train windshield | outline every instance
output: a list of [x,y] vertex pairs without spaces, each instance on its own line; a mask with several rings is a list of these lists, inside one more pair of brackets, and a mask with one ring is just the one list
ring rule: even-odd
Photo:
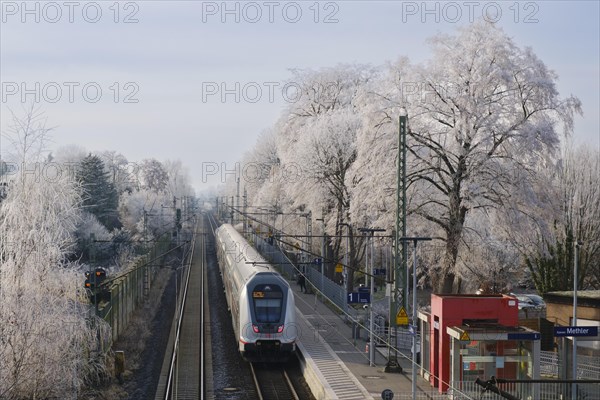
[[255,315],[257,323],[272,323],[279,322],[281,317],[283,296],[281,288],[276,285],[257,285],[252,293]]

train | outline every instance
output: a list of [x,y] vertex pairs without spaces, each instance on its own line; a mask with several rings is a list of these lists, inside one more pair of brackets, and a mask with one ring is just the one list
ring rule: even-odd
[[296,351],[296,342],[298,334],[296,322],[296,311],[293,291],[288,283],[253,247],[231,224],[222,224],[215,232],[217,256],[229,308],[240,354],[245,360],[253,362],[286,362]]

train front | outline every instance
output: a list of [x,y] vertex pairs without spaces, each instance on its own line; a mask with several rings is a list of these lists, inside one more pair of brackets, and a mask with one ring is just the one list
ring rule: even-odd
[[241,330],[240,350],[244,358],[250,361],[283,362],[296,350],[297,328],[295,316],[295,306],[293,292],[290,288],[288,283],[277,274],[269,272],[256,274],[246,285],[246,292],[241,296],[245,299],[246,307],[240,307],[240,318],[244,323]]

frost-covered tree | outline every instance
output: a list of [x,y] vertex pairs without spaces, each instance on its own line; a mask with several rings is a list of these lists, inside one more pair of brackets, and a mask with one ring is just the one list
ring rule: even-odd
[[19,168],[29,167],[23,163],[42,161],[44,154],[48,151],[47,147],[52,129],[52,127],[47,127],[47,119],[40,107],[36,107],[35,102],[23,107],[22,114],[15,113],[12,109],[10,112],[11,116],[10,123],[6,132],[2,132],[2,137],[5,142],[2,149],[5,153],[3,157],[5,161],[9,161],[17,164]]
[[154,159],[144,159],[140,164],[140,168],[139,172],[141,187],[144,189],[159,192],[163,192],[167,188],[169,177],[168,173],[160,162]]
[[[580,103],[575,97],[561,99],[555,87],[557,76],[528,48],[520,49],[499,27],[482,21],[460,29],[455,36],[440,35],[432,39],[433,57],[424,66],[412,67],[402,64],[394,74],[386,92],[380,93],[379,126],[389,125],[389,131],[397,133],[397,116],[399,105],[407,108],[410,117],[408,140],[409,161],[408,178],[410,189],[410,212],[424,221],[428,234],[443,241],[445,255],[433,277],[434,290],[443,294],[460,290],[460,268],[459,257],[469,216],[474,210],[501,208],[509,204],[515,191],[523,189],[535,176],[535,169],[555,155],[559,141],[559,123],[567,134],[573,129],[573,114],[580,111]],[[388,137],[387,142],[391,147],[396,139]]]
[[[324,215],[333,248],[339,248],[339,236],[360,226],[394,229],[398,143],[398,116],[402,107],[408,111],[408,234],[414,236],[429,236],[435,239],[429,247],[436,249],[424,254],[434,290],[441,293],[461,291],[461,279],[479,271],[481,282],[493,280],[495,271],[513,272],[518,248],[504,249],[515,242],[501,227],[503,219],[515,225],[513,237],[537,224],[546,238],[550,227],[542,222],[554,213],[554,204],[549,208],[540,171],[555,164],[561,133],[570,134],[573,129],[573,115],[581,112],[579,100],[573,96],[562,98],[555,88],[557,77],[529,48],[518,47],[499,27],[481,20],[449,35],[438,35],[431,40],[433,52],[430,60],[421,65],[411,65],[406,58],[379,70],[358,66],[341,66],[315,71],[294,71],[290,80],[298,90],[295,102],[288,107],[273,128],[278,162],[269,171],[299,171],[300,179],[292,173],[281,184],[263,180],[251,188],[262,203],[273,201],[285,210],[312,210],[314,219]],[[529,251],[537,245],[528,239]]]
[[576,208],[570,219],[573,223],[575,239],[581,243],[579,259],[579,264],[582,272],[579,286],[585,289],[600,289],[600,149],[593,150],[585,147],[581,147],[573,151],[569,152],[563,179],[565,185],[574,184],[576,191],[574,198]]
[[523,256],[537,290],[542,293],[559,290],[569,290],[573,289],[575,241],[581,242],[579,258],[578,288],[598,288],[600,284],[598,280],[598,265],[600,261],[600,154],[596,151],[582,147],[575,149],[567,147],[558,166],[539,171],[545,185],[537,191],[551,192],[545,198],[544,211],[529,212],[536,218],[529,217],[529,223],[520,232],[510,231],[512,237],[524,241],[523,235],[529,238],[527,247],[520,246]]
[[123,155],[115,151],[104,151],[97,154],[103,162],[105,169],[109,175],[110,181],[117,191],[120,194],[126,191],[131,191],[135,189],[139,186],[139,182],[136,176],[136,173],[139,168],[136,164],[128,162],[127,158]]
[[103,161],[96,155],[90,154],[80,162],[76,172],[77,181],[79,181],[84,192],[83,201],[83,206],[86,211],[92,214],[108,229],[118,228],[120,224],[117,211],[118,203],[118,194],[105,168]]
[[[120,244],[124,239],[139,243],[135,251],[146,252],[150,242],[173,230],[176,215],[174,199],[177,207],[186,212],[186,207],[192,207],[194,193],[189,181],[188,173],[179,161],[168,161],[163,164],[153,159],[147,159],[140,163],[138,173],[140,184],[132,190],[123,192],[119,198],[118,213],[123,229],[118,232],[112,232],[114,237],[113,248],[124,254],[127,249]],[[115,261],[123,258],[115,255]],[[119,260],[117,264],[123,264]]]
[[[356,133],[360,127],[361,121],[350,108],[344,108],[315,117],[311,122],[306,124],[299,133],[297,160],[304,160],[303,166],[302,177],[296,184],[306,190],[311,186],[314,199],[309,205],[312,210],[317,209],[320,204],[326,212],[324,216],[326,225],[330,228],[328,233],[334,235],[331,242],[334,261],[340,261],[341,245],[349,244],[352,262],[356,262],[355,241],[356,227],[352,226],[349,210],[351,200],[349,187],[348,172],[356,158]],[[349,241],[338,239],[344,235],[350,235]],[[352,283],[353,269],[348,281]],[[304,195],[304,201],[309,200]],[[331,276],[333,271],[328,271]]]
[[260,134],[253,148],[245,154],[241,164],[240,173],[243,187],[246,191],[250,204],[264,205],[269,204],[272,197],[269,189],[271,185],[281,178],[271,173],[280,166],[280,159],[278,153],[276,139],[276,132],[271,129]]
[[52,161],[60,164],[62,169],[69,172],[72,176],[73,175],[77,165],[89,154],[86,149],[80,146],[74,145],[67,145],[57,148],[52,154]]
[[[68,263],[68,257],[73,249],[75,228],[80,216],[78,205],[80,200],[73,182],[65,182],[64,178],[50,182],[43,180],[36,182],[32,176],[26,176],[20,184],[12,187],[7,198],[0,207],[0,397],[8,399],[61,397],[68,393],[77,393],[89,378],[92,370],[104,368],[101,361],[90,356],[98,349],[96,330],[90,324],[88,308],[81,293],[83,276],[75,264]],[[100,321],[96,321],[104,336],[109,334]]]
[[[336,67],[313,71],[295,71],[291,79],[299,89],[298,100],[290,106],[277,125],[277,147],[281,160],[281,168],[290,174],[284,184],[294,209],[310,209],[314,217],[325,219],[326,233],[331,236],[330,243],[333,262],[341,260],[341,245],[347,242],[339,238],[346,233],[351,235],[350,246],[351,262],[353,269],[359,255],[355,248],[354,232],[349,212],[350,198],[348,172],[356,158],[356,135],[363,121],[357,116],[354,103],[362,88],[373,75],[371,68],[363,65],[341,65]],[[327,273],[332,277],[334,263],[329,263]]]
[[[193,187],[191,186],[189,172],[186,167],[182,164],[180,160],[167,160],[162,163],[164,169],[167,175],[167,181],[165,191],[166,195],[172,198],[174,197],[178,199],[191,199],[195,195]],[[185,203],[189,206],[192,204]]]
[[[83,277],[75,264],[69,262],[68,258],[74,248],[74,232],[81,215],[78,185],[71,175],[61,174],[48,179],[34,174],[22,174],[9,188],[6,199],[0,204],[0,398],[7,399],[75,397],[84,384],[104,373],[105,364],[100,356],[98,339],[107,339],[110,334],[103,322],[89,317],[88,308],[81,295]],[[30,165],[41,160],[43,144],[28,141],[33,138],[43,141],[48,137],[25,134],[29,144],[20,149],[37,149],[18,153],[18,165]],[[43,132],[46,128],[42,125],[33,129]],[[13,142],[21,145],[25,142],[14,138]],[[22,125],[24,130],[31,129],[31,125]],[[31,121],[31,115],[23,119]]]

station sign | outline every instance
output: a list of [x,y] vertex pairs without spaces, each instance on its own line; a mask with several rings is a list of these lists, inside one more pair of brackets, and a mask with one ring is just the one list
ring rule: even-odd
[[387,272],[386,268],[376,268],[374,269],[373,270],[373,275],[378,276],[385,276]]
[[537,332],[518,332],[516,333],[508,333],[507,335],[507,339],[510,340],[522,340],[529,341],[540,340],[541,338],[541,334]]
[[353,293],[348,293],[348,303],[351,304],[369,304],[370,302],[370,293],[366,292],[351,292]]
[[558,326],[554,328],[554,337],[593,337],[598,336],[598,326]]

